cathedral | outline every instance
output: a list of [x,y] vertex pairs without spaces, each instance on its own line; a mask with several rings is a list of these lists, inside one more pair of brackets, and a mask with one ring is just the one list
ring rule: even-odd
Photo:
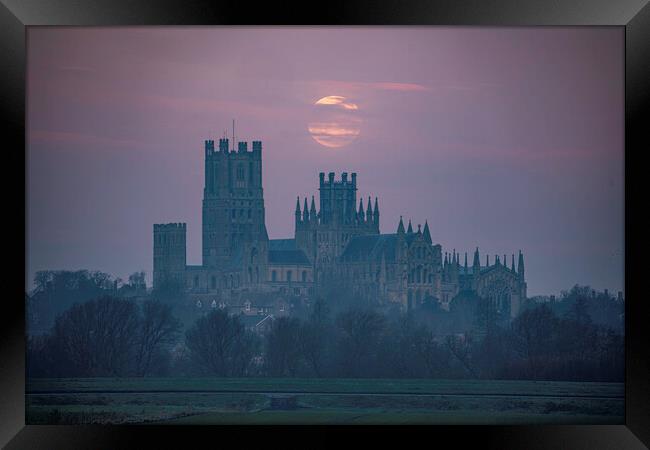
[[198,302],[214,305],[251,304],[247,299],[271,294],[279,297],[313,299],[332,286],[344,288],[351,295],[373,305],[397,305],[404,310],[414,310],[425,302],[437,302],[440,307],[447,310],[459,294],[468,292],[490,300],[498,312],[514,318],[526,294],[523,254],[519,251],[516,268],[514,253],[509,268],[506,255],[495,257],[492,265],[487,255],[482,266],[478,248],[474,251],[469,265],[467,252],[463,258],[454,250],[443,254],[441,245],[433,243],[428,222],[415,230],[410,220],[406,228],[401,217],[393,233],[381,233],[379,200],[368,197],[365,208],[363,198],[357,198],[357,174],[343,172],[338,180],[334,173],[319,173],[318,199],[296,199],[294,239],[269,239],[266,227],[262,179],[262,142],[253,140],[250,151],[247,142],[238,142],[236,149],[230,147],[229,139],[221,138],[216,150],[214,140],[205,140],[204,187],[202,210],[202,265],[186,265],[186,223],[153,224],[153,284],[156,289],[173,282]]

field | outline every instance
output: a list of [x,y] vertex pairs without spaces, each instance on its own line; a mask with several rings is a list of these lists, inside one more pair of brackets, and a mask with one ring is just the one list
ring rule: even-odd
[[132,423],[205,424],[489,424],[624,424],[624,387],[622,383],[594,383],[480,380],[295,379],[249,378],[216,379],[212,378],[109,378],[77,379],[31,379],[27,382],[26,405],[27,424]]

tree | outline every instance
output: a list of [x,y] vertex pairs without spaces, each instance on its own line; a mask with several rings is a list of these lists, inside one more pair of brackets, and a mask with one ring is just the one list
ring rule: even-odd
[[137,335],[138,319],[136,305],[130,301],[108,297],[102,298],[81,304],[76,304],[57,318],[53,332],[53,337],[64,356],[73,366],[78,376],[119,376],[127,374],[132,360],[135,339]]
[[136,374],[139,376],[144,376],[148,374],[152,368],[152,362],[156,356],[160,354],[166,346],[174,342],[181,327],[180,321],[172,315],[172,307],[156,300],[149,299],[142,304],[136,344]]
[[372,373],[372,365],[376,360],[379,349],[379,345],[386,329],[386,321],[384,316],[372,310],[354,308],[337,315],[337,324],[341,334],[339,342],[339,352],[342,374],[346,376],[363,376]]
[[478,374],[475,369],[471,358],[472,354],[471,350],[473,345],[473,339],[471,334],[462,334],[460,335],[448,335],[445,342],[447,347],[451,353],[461,364],[466,371],[474,378],[478,378]]
[[512,326],[516,349],[521,357],[526,361],[529,371],[527,376],[536,379],[539,375],[543,358],[553,351],[558,329],[559,321],[557,317],[549,307],[545,304],[536,308],[527,310],[523,312],[513,321]]
[[259,344],[255,336],[247,330],[238,318],[234,316],[229,316],[224,310],[215,310],[197,320],[193,326],[186,332],[186,345],[190,353],[190,358],[202,368],[212,374],[218,376],[242,376],[247,374]]
[[135,272],[130,275],[129,276],[129,282],[128,284],[132,287],[130,288],[139,289],[146,289],[145,275],[145,271],[138,271],[140,272]]
[[316,377],[322,377],[324,370],[327,347],[327,340],[332,331],[329,315],[329,309],[323,299],[319,298],[314,304],[310,315],[307,321],[302,325],[300,335],[300,346],[302,355],[308,365],[312,370]]
[[300,344],[300,333],[301,329],[299,320],[295,318],[285,317],[281,317],[274,321],[267,336],[265,362],[267,373],[273,376],[295,376],[301,359]]

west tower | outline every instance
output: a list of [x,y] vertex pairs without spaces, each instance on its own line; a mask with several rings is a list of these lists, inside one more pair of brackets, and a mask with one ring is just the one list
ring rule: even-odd
[[229,139],[223,138],[219,140],[219,146],[216,150],[213,140],[205,140],[205,180],[202,213],[202,259],[204,267],[222,268],[228,266],[233,258],[242,249],[256,243],[266,243],[268,239],[265,223],[265,215],[262,182],[262,141],[252,141],[252,151],[248,151],[248,142],[237,142],[237,150],[229,148]]
[[167,224],[154,224],[153,235],[154,240],[153,247],[153,285],[157,287],[162,285],[167,282],[184,283],[184,279],[186,266],[186,223],[169,223]]

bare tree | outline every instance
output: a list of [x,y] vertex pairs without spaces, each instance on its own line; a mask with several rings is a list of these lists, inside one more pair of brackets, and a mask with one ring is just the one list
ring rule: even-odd
[[145,301],[142,305],[136,344],[136,372],[138,376],[145,376],[150,372],[154,356],[160,353],[166,345],[171,344],[177,336],[181,326],[180,322],[172,314],[172,306],[152,299]]
[[227,376],[246,375],[258,346],[258,342],[252,334],[246,330],[244,326],[237,317],[229,316],[225,311],[215,310],[197,320],[194,325],[186,334],[186,344],[192,360],[209,372],[218,376]]
[[266,355],[265,362],[267,373],[273,376],[295,376],[301,359],[300,344],[300,323],[297,318],[282,317],[275,320],[272,325],[271,329],[267,336],[266,347]]
[[534,378],[538,377],[541,362],[546,355],[552,351],[556,333],[558,329],[558,319],[548,306],[544,305],[537,308],[525,310],[513,321],[512,326],[516,348],[521,357],[527,362],[529,372],[528,376]]
[[341,333],[339,345],[339,351],[342,373],[346,376],[362,376],[372,371],[369,367],[377,355],[382,336],[386,330],[386,320],[384,316],[372,310],[360,309],[351,309],[337,316],[337,323]]
[[75,365],[80,375],[91,376],[119,376],[127,373],[133,352],[133,346],[137,333],[138,320],[136,306],[130,301],[108,297],[104,297],[99,299],[81,304],[76,304],[56,319],[53,336],[70,362]]
[[451,335],[447,336],[446,341],[447,347],[451,353],[471,375],[471,376],[478,379],[478,374],[474,368],[471,359],[472,340],[471,335],[467,334],[463,335]]
[[308,320],[302,325],[301,330],[300,342],[301,352],[306,362],[317,377],[323,376],[327,347],[327,342],[328,336],[331,332],[331,325],[329,317],[329,309],[322,297],[314,303],[312,311]]

